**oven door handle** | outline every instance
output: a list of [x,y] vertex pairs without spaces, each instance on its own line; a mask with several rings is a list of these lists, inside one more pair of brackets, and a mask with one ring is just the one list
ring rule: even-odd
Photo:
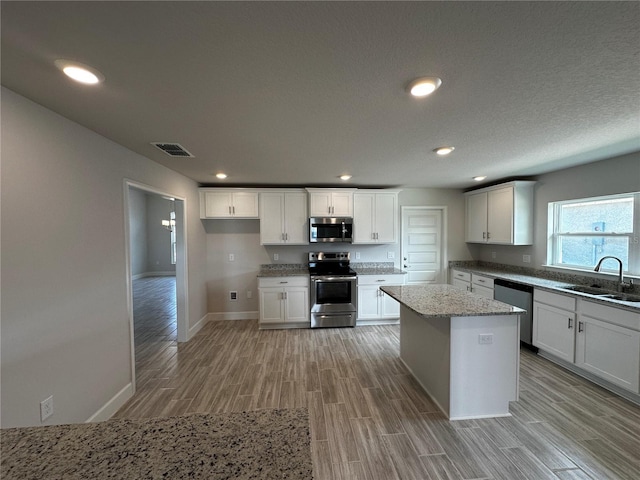
[[322,282],[324,281],[328,282],[349,281],[353,281],[357,280],[357,276],[339,276],[333,277],[325,276],[327,277],[323,277],[317,278],[311,277],[311,281],[314,282],[318,282],[318,281]]

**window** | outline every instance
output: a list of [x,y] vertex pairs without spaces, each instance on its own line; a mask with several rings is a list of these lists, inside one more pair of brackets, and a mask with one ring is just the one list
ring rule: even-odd
[[[622,260],[624,271],[628,274],[640,274],[640,192],[602,197],[549,203],[550,237],[549,235],[548,262],[550,266],[592,270],[603,256],[614,256]],[[617,272],[619,267],[615,260],[604,260],[601,271]]]

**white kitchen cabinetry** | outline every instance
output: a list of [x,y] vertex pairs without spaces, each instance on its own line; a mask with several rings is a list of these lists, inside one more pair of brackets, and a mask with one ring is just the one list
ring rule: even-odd
[[515,181],[465,193],[466,199],[465,226],[466,242],[473,243],[505,244],[510,245],[529,245],[533,243],[533,186],[536,182],[528,181]]
[[309,195],[309,217],[324,217],[328,216],[339,217],[353,217],[353,196],[355,189],[323,189],[307,188]]
[[471,273],[455,269],[451,269],[451,284],[463,290],[468,291],[487,298],[494,299],[494,281],[492,278],[483,276],[475,273]]
[[639,393],[640,371],[640,314],[635,313],[602,305],[597,303],[580,300],[576,338],[576,348],[575,365],[627,390]]
[[259,218],[259,208],[258,191],[227,189],[199,189],[200,201],[200,218],[204,219],[219,218]]
[[395,300],[380,290],[379,287],[384,286],[396,286],[403,285],[405,280],[405,274],[390,274],[388,275],[358,275],[357,285],[358,303],[358,320],[383,320],[398,319],[400,316],[400,304]]
[[260,193],[260,240],[262,245],[281,244],[295,245],[308,244],[308,234],[307,193],[303,190],[292,190],[290,191],[266,191]]
[[576,302],[575,298],[540,290],[534,289],[533,333],[532,338],[533,345],[542,350],[546,351],[563,360],[573,363],[575,350]]
[[353,243],[363,244],[386,243],[396,243],[398,237],[397,233],[398,229],[398,191],[373,192],[358,190],[353,196],[353,207],[354,229]]
[[309,278],[305,276],[297,276],[293,277],[259,277],[258,282],[260,305],[259,321],[261,328],[278,328],[308,327],[310,322],[309,297]]
[[463,290],[471,292],[471,274],[468,272],[452,269],[451,272],[451,284]]
[[494,279],[473,273],[471,275],[471,291],[476,294],[490,299],[494,299]]

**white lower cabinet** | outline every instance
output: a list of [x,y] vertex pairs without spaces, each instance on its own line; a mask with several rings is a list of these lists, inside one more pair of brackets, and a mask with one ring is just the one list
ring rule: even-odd
[[576,350],[575,365],[625,389],[640,393],[640,331],[622,326],[627,318],[634,322],[634,315],[637,325],[638,314],[585,301],[580,301],[576,338]]
[[575,342],[575,326],[576,316],[575,312],[559,308],[536,300],[534,295],[533,329],[532,338],[533,345],[558,357],[568,362],[574,362]]
[[451,284],[456,287],[466,291],[471,291],[471,274],[464,271],[453,269],[451,271]]
[[358,320],[381,320],[398,319],[400,316],[400,304],[380,290],[380,286],[398,286],[404,284],[405,274],[392,274],[390,275],[358,275],[358,282],[357,290],[358,300]]
[[471,275],[471,291],[476,294],[490,299],[494,298],[494,279],[473,273]]
[[308,326],[310,313],[309,308],[309,278],[305,276],[298,276],[294,277],[277,277],[259,278],[258,283],[260,306],[259,319],[261,327],[269,327],[280,326],[284,328],[296,326]]
[[640,313],[604,305],[600,303],[534,289],[533,344],[541,350],[572,364],[579,369],[601,378],[607,382],[637,394],[640,393]]
[[486,277],[481,275],[460,270],[452,269],[451,272],[451,284],[457,288],[477,294],[477,295],[492,299],[494,298],[494,282],[493,278]]

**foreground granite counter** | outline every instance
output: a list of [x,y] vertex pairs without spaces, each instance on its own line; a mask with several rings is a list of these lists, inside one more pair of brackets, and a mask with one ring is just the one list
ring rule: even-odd
[[509,402],[518,400],[519,366],[519,315],[524,310],[461,290],[449,285],[411,285],[399,287],[380,287],[383,292],[400,302],[400,358],[411,373],[444,413],[452,420],[509,416]]

